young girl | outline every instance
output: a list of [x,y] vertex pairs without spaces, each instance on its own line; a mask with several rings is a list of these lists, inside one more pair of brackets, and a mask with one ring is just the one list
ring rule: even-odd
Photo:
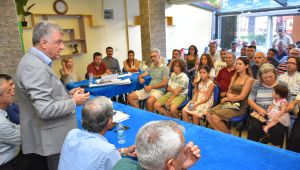
[[185,63],[182,59],[178,59],[174,61],[174,67],[173,65],[174,72],[172,73],[168,82],[167,93],[158,99],[154,104],[154,108],[160,113],[166,116],[170,117],[179,118],[179,114],[177,109],[186,98],[186,96],[188,92],[188,87],[189,79],[187,75],[183,72],[185,69]]
[[274,99],[273,102],[269,107],[267,111],[268,119],[267,125],[263,127],[264,132],[267,133],[269,129],[279,123],[287,127],[290,126],[290,117],[288,112],[286,112],[286,109],[288,104],[286,98],[288,95],[288,89],[286,86],[280,85],[276,85],[273,89],[272,95]]
[[189,122],[189,117],[191,114],[192,118],[192,122],[195,124],[199,125],[200,121],[199,120],[202,116],[208,109],[212,107],[213,103],[213,95],[214,85],[213,81],[209,79],[209,77],[210,67],[206,65],[202,65],[199,69],[200,80],[198,81],[196,90],[194,95],[191,101],[186,105],[182,111],[182,116],[184,121]]
[[208,65],[210,67],[209,78],[212,80],[214,80],[215,76],[215,71],[213,62],[209,54],[202,54],[200,58],[200,61],[198,69],[196,73],[195,80],[194,78],[193,84],[195,88],[200,79],[200,67],[204,65]]

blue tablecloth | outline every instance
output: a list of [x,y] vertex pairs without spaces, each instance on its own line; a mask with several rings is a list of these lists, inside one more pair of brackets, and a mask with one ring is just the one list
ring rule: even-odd
[[[197,170],[204,169],[226,169],[230,170],[235,169],[272,170],[276,169],[281,170],[289,170],[300,169],[300,154],[268,145],[266,145],[251,141],[231,135],[226,134],[200,126],[195,125],[178,120],[171,119],[181,124],[185,127],[185,136],[186,142],[192,141],[200,147],[201,151],[201,158],[191,169]],[[130,127],[126,132],[126,143],[121,145],[117,143],[117,136],[115,128],[109,131],[105,135],[109,142],[114,144],[117,148],[129,146],[134,144],[136,134],[139,128],[146,123],[153,120],[166,120],[170,118],[138,109],[133,108],[129,106],[117,103],[114,103],[114,109],[122,111],[130,115],[130,119],[123,122],[123,124]],[[77,107],[76,113],[79,125],[81,129],[81,112],[80,114],[81,107]]]
[[[130,78],[131,82],[131,84],[121,85],[112,85],[96,87],[89,88],[88,86],[89,82],[88,80],[85,80],[78,82],[71,83],[66,85],[67,89],[70,90],[74,88],[80,87],[84,87],[86,92],[90,92],[91,95],[96,96],[105,96],[110,98],[111,97],[123,94],[129,93],[136,90],[142,89],[144,86],[144,85],[139,83],[138,80],[138,75],[140,74],[135,74],[130,75],[132,76],[120,78],[122,79],[129,78]],[[150,80],[151,80],[150,76],[146,76],[145,79],[145,84],[149,84]]]

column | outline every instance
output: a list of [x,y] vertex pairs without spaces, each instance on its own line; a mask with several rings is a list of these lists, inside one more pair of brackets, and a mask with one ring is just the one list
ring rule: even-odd
[[152,48],[157,48],[161,51],[161,55],[166,58],[166,36],[165,15],[165,0],[139,0],[139,4],[141,20],[141,30],[142,52],[142,57],[143,61],[149,61],[150,52]]
[[21,43],[20,36],[18,29],[18,21],[15,2],[14,0],[0,0],[0,42],[1,46],[0,51],[0,73],[10,74],[8,75],[14,76],[16,71],[16,67],[19,61],[21,56],[23,55]]

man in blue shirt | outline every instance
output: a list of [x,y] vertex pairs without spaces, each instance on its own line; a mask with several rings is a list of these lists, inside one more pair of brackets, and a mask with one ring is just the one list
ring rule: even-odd
[[[7,114],[9,119],[12,123],[14,123],[18,125],[20,124],[19,113],[19,108],[17,104],[15,103],[11,103],[6,109]],[[0,74],[0,77],[3,77],[7,82],[8,80],[9,85],[11,88],[11,94],[13,98],[15,94],[15,86],[11,76],[10,76],[6,74]]]
[[114,145],[109,143],[104,136],[108,129],[112,128],[112,118],[114,113],[112,104],[111,100],[105,97],[101,96],[90,100],[84,105],[82,112],[82,125],[83,129],[74,129],[69,132],[64,142],[60,157],[59,168],[61,170],[75,169],[78,170],[103,170],[108,170],[112,169],[116,162],[121,159],[121,154],[132,156],[136,156],[135,153],[135,146],[127,147],[129,148],[116,149]]

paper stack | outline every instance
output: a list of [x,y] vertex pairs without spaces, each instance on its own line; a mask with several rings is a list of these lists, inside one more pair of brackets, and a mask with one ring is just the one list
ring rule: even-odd
[[129,115],[124,113],[125,112],[117,111],[116,112],[116,113],[113,117],[113,122],[114,122],[118,123],[126,120],[129,119]]

